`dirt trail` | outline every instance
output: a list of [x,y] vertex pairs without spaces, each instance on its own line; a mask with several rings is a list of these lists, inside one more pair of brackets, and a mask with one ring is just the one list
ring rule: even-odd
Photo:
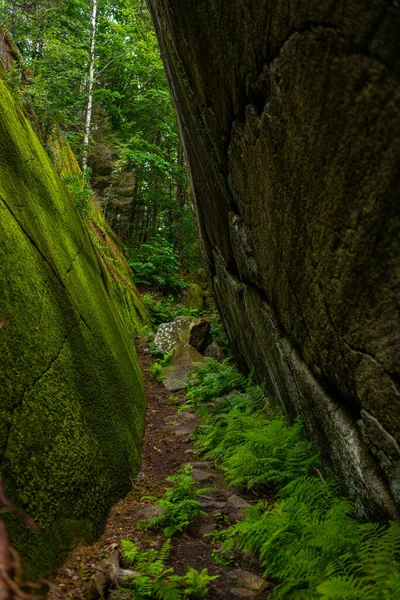
[[[221,566],[212,559],[211,554],[213,547],[209,538],[202,535],[214,530],[221,518],[221,508],[233,494],[240,494],[241,498],[251,501],[244,490],[227,489],[220,473],[212,468],[209,462],[199,460],[189,437],[196,427],[197,417],[183,413],[178,414],[176,405],[170,403],[170,392],[150,377],[148,371],[153,361],[148,351],[139,344],[138,351],[142,367],[148,402],[147,419],[141,470],[133,483],[133,490],[112,508],[102,537],[95,545],[77,548],[59,571],[52,587],[47,596],[47,600],[59,600],[63,599],[86,600],[97,597],[87,592],[90,581],[99,569],[99,564],[109,555],[112,544],[118,544],[124,539],[132,540],[143,549],[160,546],[166,539],[161,533],[136,528],[138,523],[144,516],[142,511],[152,506],[152,500],[142,500],[143,496],[161,497],[166,488],[165,477],[175,474],[182,465],[191,463],[194,469],[193,473],[203,486],[216,486],[220,491],[208,495],[204,500],[206,515],[191,525],[187,532],[172,539],[172,551],[169,564],[179,574],[184,574],[189,566],[199,569],[207,568],[210,575],[219,575],[218,579],[211,583],[207,599],[220,598],[228,599],[249,598],[265,599],[268,595],[269,585],[263,586],[260,592],[245,588],[248,583],[243,583],[243,578],[248,570],[257,571],[257,566],[243,566],[233,561],[229,566]],[[233,505],[231,519],[238,518],[238,507]]]

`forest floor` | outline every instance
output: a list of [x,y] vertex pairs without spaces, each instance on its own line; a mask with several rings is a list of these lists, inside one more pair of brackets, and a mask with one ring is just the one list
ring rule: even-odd
[[46,600],[90,600],[102,597],[95,592],[96,573],[100,572],[112,549],[123,540],[131,540],[142,549],[160,548],[166,537],[161,533],[141,529],[138,525],[140,520],[151,515],[153,503],[150,497],[161,498],[167,487],[166,478],[177,473],[181,466],[190,463],[193,468],[193,475],[202,487],[216,487],[217,491],[203,497],[205,515],[199,518],[183,533],[172,538],[172,551],[167,566],[174,568],[177,574],[183,575],[190,566],[200,571],[207,567],[209,575],[219,575],[211,584],[206,599],[219,599],[255,598],[261,600],[268,596],[272,586],[260,579],[257,564],[250,555],[247,564],[242,557],[233,557],[228,566],[217,564],[211,555],[215,546],[207,534],[224,527],[228,523],[241,518],[241,507],[236,504],[245,501],[250,504],[257,499],[243,489],[227,488],[219,471],[215,470],[209,461],[201,461],[197,456],[190,437],[198,422],[197,416],[188,413],[178,413],[176,404],[171,403],[169,391],[148,374],[153,361],[148,350],[138,343],[138,351],[143,373],[148,404],[146,430],[143,447],[141,470],[134,482],[132,491],[111,509],[103,535],[98,542],[91,546],[79,547],[71,554],[53,581]]

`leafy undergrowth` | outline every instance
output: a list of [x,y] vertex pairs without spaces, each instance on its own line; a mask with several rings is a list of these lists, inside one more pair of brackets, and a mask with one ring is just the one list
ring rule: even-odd
[[218,399],[222,396],[233,391],[242,392],[251,386],[252,376],[246,377],[234,370],[230,363],[229,358],[220,363],[212,359],[206,359],[206,363],[199,363],[197,368],[194,373],[189,376],[189,384],[186,389],[185,404],[183,408],[199,408],[203,403]]
[[134,600],[158,599],[163,600],[178,600],[188,598],[203,598],[207,593],[209,583],[217,578],[216,576],[209,576],[206,568],[199,572],[190,566],[184,576],[175,575],[174,569],[166,567],[166,563],[170,556],[171,543],[168,539],[160,550],[152,549],[147,551],[141,550],[132,542],[124,540],[122,544],[123,556],[133,570],[138,574],[129,580],[130,591]]
[[148,520],[143,523],[143,528],[162,528],[165,536],[170,537],[186,528],[199,514],[206,514],[203,510],[203,506],[198,499],[199,496],[216,491],[213,487],[198,488],[196,482],[192,476],[192,467],[188,464],[183,467],[182,472],[177,475],[168,477],[166,481],[174,485],[167,489],[163,497],[158,501],[157,505],[161,510],[161,514]]
[[179,316],[187,316],[198,317],[207,314],[206,311],[185,307],[177,303],[173,295],[165,296],[160,296],[148,292],[142,296],[143,302],[149,311],[151,323],[155,327],[163,323],[172,321]]
[[273,485],[277,500],[271,505],[263,499],[245,512],[245,519],[223,532],[223,553],[235,551],[251,552],[258,556],[265,577],[280,581],[270,596],[276,599],[308,600],[323,598],[327,600],[395,600],[400,597],[400,527],[393,522],[387,526],[371,523],[360,524],[352,517],[353,507],[350,501],[339,495],[337,483],[332,475],[322,478],[320,460],[305,435],[300,419],[290,426],[278,408],[266,397],[261,387],[250,387],[250,381],[239,374],[226,362],[220,364],[211,359],[199,365],[187,389],[186,402],[203,416],[196,445],[206,457],[211,457],[223,471],[230,485],[243,485],[257,490],[262,498],[264,492]]

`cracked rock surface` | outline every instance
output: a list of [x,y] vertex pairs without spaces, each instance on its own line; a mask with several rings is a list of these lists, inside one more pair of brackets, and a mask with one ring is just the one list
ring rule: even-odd
[[271,394],[278,397],[290,419],[300,414],[328,464],[334,468],[357,506],[359,516],[397,518],[400,504],[400,326],[399,305],[400,253],[400,205],[398,197],[400,142],[400,13],[394,2],[349,0],[325,1],[241,0],[148,0],[177,111],[191,174],[203,247],[217,305],[221,310],[236,360],[266,382]]

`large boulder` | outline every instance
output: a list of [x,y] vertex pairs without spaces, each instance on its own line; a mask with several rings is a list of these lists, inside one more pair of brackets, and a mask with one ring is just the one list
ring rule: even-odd
[[145,400],[142,380],[132,336],[128,336],[118,308],[109,295],[114,282],[97,255],[90,238],[47,155],[0,80],[0,348],[0,466],[8,498],[36,522],[40,532],[32,533],[17,516],[5,513],[4,517],[13,543],[22,556],[27,577],[47,573],[60,560],[74,541],[90,541],[101,531],[110,505],[129,490],[140,461],[140,449],[144,426]]
[[210,333],[210,323],[204,319],[186,316],[181,316],[170,322],[161,324],[157,330],[154,341],[155,346],[162,352],[167,353],[174,349],[177,346],[189,344],[202,353],[212,340]]
[[400,246],[399,158],[400,154],[400,17],[394,3],[383,0],[292,1],[248,0],[148,0],[175,102],[193,183],[196,208],[207,266],[216,302],[223,316],[235,358],[245,369],[254,367],[259,380],[266,379],[269,391],[279,399],[290,419],[301,413],[308,431],[356,503],[358,515],[399,517],[400,495],[400,335],[399,308]]

